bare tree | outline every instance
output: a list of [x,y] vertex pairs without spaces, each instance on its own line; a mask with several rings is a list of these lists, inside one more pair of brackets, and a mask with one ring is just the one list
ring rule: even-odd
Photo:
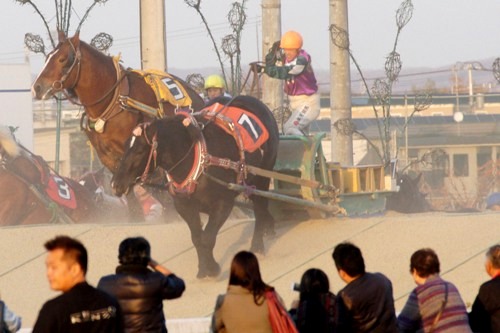
[[229,24],[232,29],[232,33],[224,37],[221,42],[221,50],[229,57],[231,76],[229,81],[227,77],[222,56],[214,36],[213,35],[208,22],[201,9],[201,4],[202,0],[184,0],[186,4],[196,10],[196,11],[200,16],[210,38],[217,56],[222,75],[228,85],[230,93],[236,95],[240,93],[242,84],[241,61],[241,41],[242,33],[246,20],[245,5],[247,0],[241,0],[241,2],[233,2],[227,17]]
[[500,83],[500,56],[498,59],[497,57],[493,63],[492,68],[492,70],[493,74],[496,80]]
[[[375,150],[382,162],[387,166],[393,157],[390,150],[391,138],[391,102],[393,85],[398,79],[402,67],[402,63],[400,55],[397,51],[397,46],[401,32],[411,19],[413,12],[413,5],[411,0],[405,0],[401,4],[396,13],[396,19],[397,31],[394,44],[392,50],[386,58],[385,67],[385,79],[376,79],[370,89],[361,69],[350,48],[349,37],[347,31],[333,24],[329,27],[331,40],[337,47],[348,51],[350,57],[359,72],[369,98],[373,102],[372,106],[377,122],[381,145],[381,149],[365,136],[357,130],[350,120],[346,119],[340,120],[334,124],[338,132],[349,133],[355,133],[364,137]],[[430,105],[432,98],[428,93],[415,95],[415,100],[414,109],[404,125],[402,131],[404,131],[412,117],[415,113],[427,109]]]
[[[56,23],[56,32],[63,32],[67,36],[71,25],[71,15],[74,11],[72,0],[54,0]],[[25,44],[31,52],[47,55],[44,40],[39,34],[27,33],[25,36]],[[55,49],[56,45],[54,36],[52,35],[53,31],[49,26],[44,14],[40,10],[33,0],[14,0],[21,5],[30,5],[40,17],[43,22],[48,34],[51,46]],[[95,47],[102,51],[106,51],[111,47],[113,40],[111,35],[102,32],[93,37],[91,44]],[[94,7],[98,4],[104,4],[109,0],[93,0],[93,1],[86,10],[77,26],[76,31],[79,32],[83,24]]]

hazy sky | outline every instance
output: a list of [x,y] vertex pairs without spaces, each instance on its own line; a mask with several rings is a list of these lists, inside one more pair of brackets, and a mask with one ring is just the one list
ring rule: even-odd
[[[403,62],[403,68],[448,66],[458,61],[473,61],[500,56],[500,0],[413,0],[414,10],[412,19],[402,32],[398,49]],[[402,0],[348,0],[351,48],[357,61],[363,69],[382,69],[386,56],[392,49],[396,33],[395,14]],[[171,72],[178,68],[187,69],[218,65],[216,56],[200,18],[194,9],[187,6],[183,0],[166,0],[168,65]],[[99,32],[106,32],[114,36],[114,45],[109,52],[114,55],[121,52],[125,66],[136,68],[140,67],[139,38],[139,0],[110,0],[104,5],[98,5],[82,28],[81,38],[87,42]],[[293,29],[302,33],[305,41],[304,48],[312,55],[314,67],[327,69],[329,65],[329,0],[281,0],[282,12],[282,31]],[[13,0],[1,0],[0,11],[1,42],[0,63],[22,63],[25,54],[23,44],[25,33],[29,32],[47,35],[41,20],[30,6],[22,6]],[[260,46],[261,0],[247,0],[247,23],[243,37],[243,64],[258,60]],[[219,43],[222,37],[230,33],[226,17],[233,0],[202,0],[203,11]],[[55,27],[54,10],[54,1],[42,0],[33,0],[46,15],[51,27]],[[74,0],[73,4],[79,7],[78,12],[73,14],[73,32],[78,23],[77,15],[81,16],[92,0]],[[43,56],[30,54],[33,72],[38,72],[41,68]],[[487,68],[492,64],[482,64]]]

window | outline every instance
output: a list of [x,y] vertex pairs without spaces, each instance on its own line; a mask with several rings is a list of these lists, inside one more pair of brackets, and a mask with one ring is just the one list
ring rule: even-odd
[[448,176],[449,170],[449,157],[445,150],[439,149],[433,149],[430,153],[430,157],[431,169],[426,173],[425,177],[428,183],[432,189],[438,189],[444,187],[444,178]]
[[454,154],[453,157],[453,175],[456,177],[468,177],[469,175],[469,170],[468,155],[466,154]]
[[492,164],[491,151],[492,150],[483,152],[481,150],[477,152],[476,158],[478,174],[479,175],[486,170],[492,167]]

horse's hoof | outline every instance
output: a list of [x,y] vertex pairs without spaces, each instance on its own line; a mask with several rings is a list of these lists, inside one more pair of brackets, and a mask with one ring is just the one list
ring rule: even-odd
[[207,273],[209,277],[216,277],[220,275],[221,269],[219,265],[217,264],[216,264],[209,268]]
[[216,265],[210,268],[204,269],[200,269],[197,274],[197,278],[199,279],[210,278],[214,278],[218,276],[219,276],[221,270],[219,265],[217,263]]
[[199,271],[197,274],[197,279],[203,279],[209,276],[206,273],[206,272]]

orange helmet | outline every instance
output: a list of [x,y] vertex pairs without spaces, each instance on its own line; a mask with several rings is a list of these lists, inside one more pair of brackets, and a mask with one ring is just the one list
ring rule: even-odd
[[280,43],[280,47],[284,49],[301,49],[303,44],[303,40],[301,35],[297,32],[293,31],[286,31],[288,32],[284,33],[281,39]]

